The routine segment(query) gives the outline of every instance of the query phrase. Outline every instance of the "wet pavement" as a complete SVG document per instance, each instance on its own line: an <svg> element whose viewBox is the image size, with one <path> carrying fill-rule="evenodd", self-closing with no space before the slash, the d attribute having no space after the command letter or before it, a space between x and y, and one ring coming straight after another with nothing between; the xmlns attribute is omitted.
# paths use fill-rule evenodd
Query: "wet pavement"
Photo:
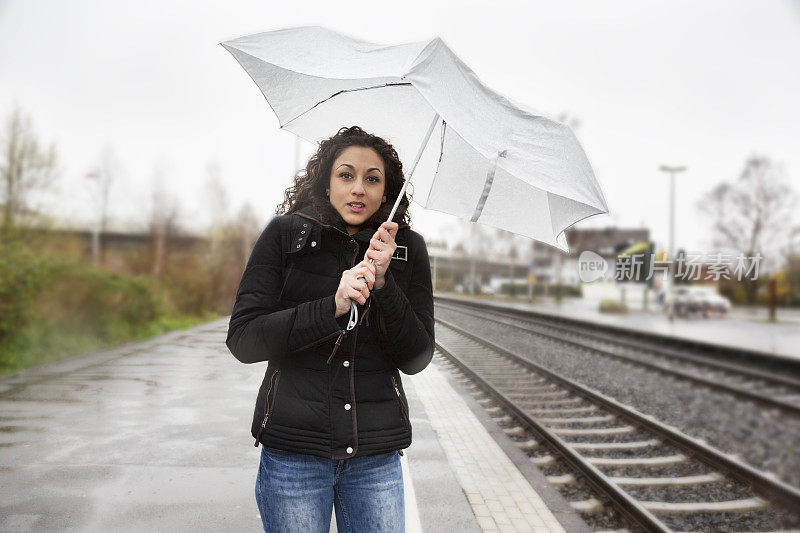
<svg viewBox="0 0 800 533"><path fill-rule="evenodd" d="M247 416L264 372L232 358L224 343L228 318L183 331L172 332L147 341L128 344L109 351L82 355L33 368L0 378L0 531L79 531L206 530L261 531L261 525L254 497L254 485L260 449L252 446Z"/></svg>
<svg viewBox="0 0 800 533"><path fill-rule="evenodd" d="M263 531L253 491L262 448L254 447L250 431L253 403L267 363L243 364L235 359L224 344L229 317L203 325L105 351L81 355L0 377L0 531ZM401 459L405 489L406 527L407 532L505 530L517 526L524 531L583 530L583 522L533 467L526 456L483 411L469 393L451 388L453 383L441 377L434 360L425 372L403 377L412 415L414 442ZM337 531L333 512L330 531Z"/></svg>

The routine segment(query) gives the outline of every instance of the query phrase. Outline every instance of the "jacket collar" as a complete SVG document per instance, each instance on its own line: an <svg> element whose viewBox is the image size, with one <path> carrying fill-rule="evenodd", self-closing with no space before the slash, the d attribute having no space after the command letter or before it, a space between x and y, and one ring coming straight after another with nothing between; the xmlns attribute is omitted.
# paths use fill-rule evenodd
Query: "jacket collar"
<svg viewBox="0 0 800 533"><path fill-rule="evenodd" d="M313 220L323 225L332 226L347 235L346 225L343 218L327 199L312 198L311 202L295 212ZM393 203L386 202L363 224L358 232L352 235L354 239L365 242L369 241L382 223L387 220L393 206ZM398 225L398 229L410 227L406 222L402 221L402 217L406 209L407 205L400 205L393 219Z"/></svg>

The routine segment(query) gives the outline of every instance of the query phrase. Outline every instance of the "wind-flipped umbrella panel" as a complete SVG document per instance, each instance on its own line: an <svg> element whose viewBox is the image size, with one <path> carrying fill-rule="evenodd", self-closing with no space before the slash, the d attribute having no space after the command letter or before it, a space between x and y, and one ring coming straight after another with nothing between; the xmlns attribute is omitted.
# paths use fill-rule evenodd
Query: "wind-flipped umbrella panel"
<svg viewBox="0 0 800 533"><path fill-rule="evenodd" d="M569 251L562 231L583 218L609 210L584 152L570 128L489 89L438 37L429 41L387 46L359 40L316 26L285 29L252 35L221 43L251 76L279 119L280 126L313 143L324 140L344 126L357 125L392 142L406 165L424 145L414 176L414 199L424 207L524 235ZM429 140L424 136L433 118L439 116Z"/></svg>

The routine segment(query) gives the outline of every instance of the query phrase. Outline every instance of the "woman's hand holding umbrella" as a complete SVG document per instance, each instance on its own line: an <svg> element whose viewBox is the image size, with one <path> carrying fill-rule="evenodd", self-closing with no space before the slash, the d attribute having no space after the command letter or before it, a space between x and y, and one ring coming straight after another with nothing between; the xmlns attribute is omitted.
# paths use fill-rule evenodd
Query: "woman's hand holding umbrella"
<svg viewBox="0 0 800 533"><path fill-rule="evenodd" d="M394 237L397 233L397 222L383 222L369 242L369 248L362 261L353 267L343 272L334 298L336 303L336 319L350 310L353 301L362 305L366 304L371 290L382 288L386 281L385 277L386 271L397 247L394 241Z"/></svg>
<svg viewBox="0 0 800 533"><path fill-rule="evenodd" d="M350 312L351 307L351 302L354 301L364 305L376 280L376 266L365 259L350 269L343 271L338 289L335 294L335 318Z"/></svg>
<svg viewBox="0 0 800 533"><path fill-rule="evenodd" d="M397 247L394 238L398 229L398 224L395 222L383 222L370 241L370 246L365 255L365 261L369 260L374 261L375 271L375 281L373 286L375 290L382 288L385 283L385 274L392 257Z"/></svg>
<svg viewBox="0 0 800 533"><path fill-rule="evenodd" d="M349 311L354 300L364 306L371 290L382 288L385 283L385 274L392 257L397 246L394 240L398 227L397 222L384 222L373 235L368 249L363 260L350 269L343 271L339 286L335 295L335 302L336 306L335 317L339 317Z"/></svg>

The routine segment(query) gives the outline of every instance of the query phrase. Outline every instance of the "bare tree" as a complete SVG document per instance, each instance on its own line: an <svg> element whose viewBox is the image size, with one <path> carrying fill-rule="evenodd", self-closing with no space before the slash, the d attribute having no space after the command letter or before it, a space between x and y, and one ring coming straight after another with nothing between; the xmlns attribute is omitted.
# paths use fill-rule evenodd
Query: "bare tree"
<svg viewBox="0 0 800 533"><path fill-rule="evenodd" d="M743 169L736 180L722 182L706 193L697 204L698 209L706 214L712 221L714 233L713 245L750 256L761 253L767 266L773 263L771 251L775 251L776 243L783 242L791 216L791 207L794 203L792 190L786 182L783 168L764 156L753 155L747 159ZM756 283L746 283L749 304L754 304L757 288Z"/></svg>
<svg viewBox="0 0 800 533"><path fill-rule="evenodd" d="M777 166L766 157L752 155L746 162L743 170L735 181L721 183L704 195L698 203L698 208L712 218L715 233L713 245L725 247L750 254L765 250L780 239L786 231L786 225L790 218L793 201L793 192L786 182L782 167Z"/></svg>
<svg viewBox="0 0 800 533"><path fill-rule="evenodd" d="M244 269L253 247L261 231L260 225L253 206L250 202L246 202L240 209L237 215L235 223L236 231L238 238L238 248L241 252L240 256L242 269Z"/></svg>
<svg viewBox="0 0 800 533"><path fill-rule="evenodd" d="M56 153L54 143L47 147L42 146L33 130L29 116L25 115L19 107L15 107L7 119L0 140L0 185L3 203L0 224L0 238L5 239L10 238L13 231L20 226L32 222L36 211L33 205L34 194L45 192L52 188L57 177L56 166Z"/></svg>
<svg viewBox="0 0 800 533"><path fill-rule="evenodd" d="M228 233L229 229L228 216L228 195L221 178L221 171L218 163L212 161L207 164L207 176L205 184L205 202L208 211L211 215L211 223L208 231L210 247L209 252L209 264L212 270L222 269L225 261L226 245L229 238Z"/></svg>
<svg viewBox="0 0 800 533"><path fill-rule="evenodd" d="M234 264L238 267L240 263L238 258L241 247L237 245L242 237L235 223L229 220L228 192L222 180L220 165L215 161L209 161L206 168L207 176L205 183L205 203L207 210L211 215L210 225L208 231L208 244L207 251L204 261L204 267L208 273L208 278L211 283L209 290L214 296L214 301L217 302L226 295L229 289L224 281L226 274L230 269L231 259L235 258Z"/></svg>
<svg viewBox="0 0 800 533"><path fill-rule="evenodd" d="M109 218L109 196L113 184L121 173L121 165L111 146L106 146L101 154L99 163L96 169L87 173L86 177L92 180L91 192L99 218L97 228L94 233L93 248L93 258L95 263L105 263L105 246L102 238L107 233Z"/></svg>
<svg viewBox="0 0 800 533"><path fill-rule="evenodd" d="M785 267L783 273L784 282L786 286L786 293L783 297L782 302L787 305L796 305L800 304L800 225L796 225L789 230L787 243L782 252Z"/></svg>
<svg viewBox="0 0 800 533"><path fill-rule="evenodd" d="M177 235L179 228L180 205L176 197L164 188L163 169L157 168L154 173L153 182L151 210L149 224L149 232L151 237L152 255L152 265L151 272L154 277L161 277L169 254L169 244L173 237Z"/></svg>
<svg viewBox="0 0 800 533"><path fill-rule="evenodd" d="M262 229L251 202L246 202L239 210L235 218L225 224L221 232L222 236L216 244L212 244L204 262L208 273L208 278L211 284L209 291L213 294L216 309L226 313L230 311L239 281L244 270L251 251Z"/></svg>
<svg viewBox="0 0 800 533"><path fill-rule="evenodd" d="M229 195L222 178L220 165L215 161L209 161L206 168L207 176L205 184L206 205L207 205L211 214L211 228L212 232L217 231L227 223L229 215Z"/></svg>

